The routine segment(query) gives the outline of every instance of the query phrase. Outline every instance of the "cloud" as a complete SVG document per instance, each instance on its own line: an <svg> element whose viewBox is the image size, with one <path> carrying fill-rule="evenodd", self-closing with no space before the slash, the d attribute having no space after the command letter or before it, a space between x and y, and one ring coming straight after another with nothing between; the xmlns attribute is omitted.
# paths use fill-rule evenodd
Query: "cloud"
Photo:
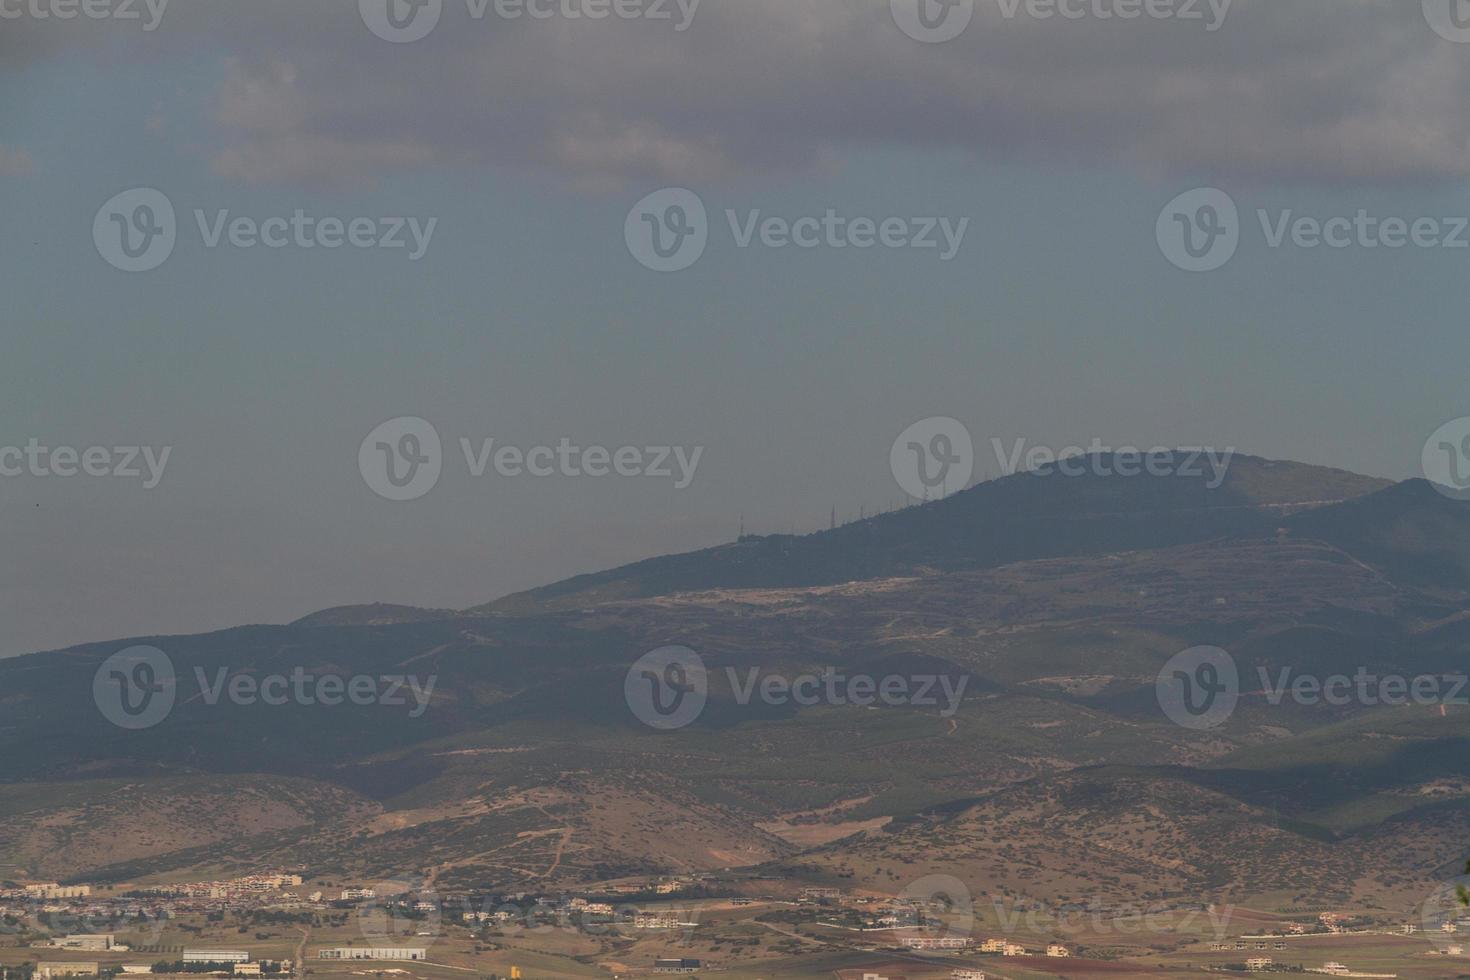
<svg viewBox="0 0 1470 980"><path fill-rule="evenodd" d="M704 0L687 30L675 31L673 21L503 18L472 18L467 0L447 0L437 29L421 42L390 44L367 31L355 2L199 1L135 44L156 56L163 45L197 52L201 37L232 54L222 65L213 107L212 167L222 176L253 182L355 182L435 167L496 165L542 170L590 183L697 182L809 169L856 150L887 147L958 150L993 159L1130 167L1152 173L1321 181L1456 179L1470 175L1470 117L1461 106L1470 85L1470 46L1445 41L1430 29L1417 4L1353 0L1235 0L1219 29L1180 19L1042 18L1005 14L1010 0L977 0L974 21L961 37L943 44L922 44L899 30L886 0ZM1109 9L1114 0L1073 1L1076 10Z"/></svg>

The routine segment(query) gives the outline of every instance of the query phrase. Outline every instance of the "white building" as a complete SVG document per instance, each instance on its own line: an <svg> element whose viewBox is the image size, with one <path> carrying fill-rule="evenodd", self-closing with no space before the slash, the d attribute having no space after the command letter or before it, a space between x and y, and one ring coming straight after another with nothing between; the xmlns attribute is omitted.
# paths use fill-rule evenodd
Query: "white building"
<svg viewBox="0 0 1470 980"><path fill-rule="evenodd" d="M424 960L426 956L426 948L396 947L339 947L337 948L324 948L319 953L319 958L333 960L341 959L356 960Z"/></svg>
<svg viewBox="0 0 1470 980"><path fill-rule="evenodd" d="M1064 945L1057 943L1052 943L1047 946L1046 953L1047 957L1069 957L1071 954L1069 949Z"/></svg>
<svg viewBox="0 0 1470 980"><path fill-rule="evenodd" d="M77 976L96 976L99 971L99 964L95 962L73 962L69 963L57 962L38 962L34 975L41 980L49 980L54 977Z"/></svg>
<svg viewBox="0 0 1470 980"><path fill-rule="evenodd" d="M1246 960L1246 965L1248 970L1255 971L1264 970L1271 966L1273 961L1271 957L1255 957Z"/></svg>
<svg viewBox="0 0 1470 980"><path fill-rule="evenodd" d="M55 947L91 951L104 951L113 949L116 945L114 934L69 934L54 942Z"/></svg>
<svg viewBox="0 0 1470 980"><path fill-rule="evenodd" d="M63 886L54 882L25 885L24 890L28 898L45 899L56 899L86 897L90 896L90 886L81 885L73 886Z"/></svg>
<svg viewBox="0 0 1470 980"><path fill-rule="evenodd" d="M182 961L186 963L207 964L230 964L248 962L252 958L248 951L234 950L193 949L185 948L182 954Z"/></svg>
<svg viewBox="0 0 1470 980"><path fill-rule="evenodd" d="M906 937L901 940L901 944L906 948L918 950L941 950L964 949L970 947L971 941L968 937L942 936L933 937Z"/></svg>
<svg viewBox="0 0 1470 980"><path fill-rule="evenodd" d="M950 980L986 980L986 974L982 971L969 968L951 970Z"/></svg>
<svg viewBox="0 0 1470 980"><path fill-rule="evenodd" d="M376 897L375 889L371 888L346 888L341 890L340 896L340 900L354 900L372 898Z"/></svg>

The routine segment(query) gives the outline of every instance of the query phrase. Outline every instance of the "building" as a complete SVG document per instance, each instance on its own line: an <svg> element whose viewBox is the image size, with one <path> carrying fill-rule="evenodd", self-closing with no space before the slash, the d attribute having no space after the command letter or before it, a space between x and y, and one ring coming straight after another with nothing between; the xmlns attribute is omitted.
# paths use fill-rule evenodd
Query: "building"
<svg viewBox="0 0 1470 980"><path fill-rule="evenodd" d="M24 890L27 897L35 899L60 899L86 897L90 896L90 886L81 885L71 886L64 886L54 882L25 885Z"/></svg>
<svg viewBox="0 0 1470 980"><path fill-rule="evenodd" d="M701 966L700 959L680 958L678 959L658 959L654 960L653 972L663 974L684 974L697 972Z"/></svg>
<svg viewBox="0 0 1470 980"><path fill-rule="evenodd" d="M1071 954L1069 949L1064 945L1057 943L1047 945L1046 952L1047 957L1069 957Z"/></svg>
<svg viewBox="0 0 1470 980"><path fill-rule="evenodd" d="M343 888L340 893L340 900L345 901L376 898L375 888Z"/></svg>
<svg viewBox="0 0 1470 980"><path fill-rule="evenodd" d="M319 959L336 960L340 959L357 960L426 960L426 948L398 947L339 947L337 948L324 948L319 953Z"/></svg>
<svg viewBox="0 0 1470 980"><path fill-rule="evenodd" d="M191 949L184 948L181 959L185 963L208 964L234 964L248 962L252 958L248 951L234 950Z"/></svg>
<svg viewBox="0 0 1470 980"><path fill-rule="evenodd" d="M1248 970L1255 971L1264 970L1268 968L1272 965L1273 961L1271 957L1254 957L1246 960L1246 966Z"/></svg>
<svg viewBox="0 0 1470 980"><path fill-rule="evenodd" d="M900 942L905 948L917 950L941 950L964 949L970 947L971 941L968 937L944 936L935 936L933 937L904 937Z"/></svg>
<svg viewBox="0 0 1470 980"><path fill-rule="evenodd" d="M45 980L55 977L76 976L96 976L99 971L99 964L95 962L38 962L35 972L35 977Z"/></svg>
<svg viewBox="0 0 1470 980"><path fill-rule="evenodd" d="M54 947L90 951L105 951L113 949L116 945L114 934L69 934L53 942Z"/></svg>
<svg viewBox="0 0 1470 980"><path fill-rule="evenodd" d="M988 953L1002 953L1007 943L1005 939L992 938L984 941L979 948L981 952Z"/></svg>
<svg viewBox="0 0 1470 980"><path fill-rule="evenodd" d="M982 971L969 968L951 970L950 980L986 980L986 974Z"/></svg>
<svg viewBox="0 0 1470 980"><path fill-rule="evenodd" d="M233 975L238 976L250 976L259 977L261 974L261 965L257 962L243 962L234 964Z"/></svg>
<svg viewBox="0 0 1470 980"><path fill-rule="evenodd" d="M1001 951L1003 956L1022 956L1026 955L1027 951L1022 945L1008 942L1006 942Z"/></svg>
<svg viewBox="0 0 1470 980"><path fill-rule="evenodd" d="M688 925L694 925L695 923L682 920L678 912L665 911L663 912L639 912L634 915L633 925L635 929L673 929Z"/></svg>
<svg viewBox="0 0 1470 980"><path fill-rule="evenodd" d="M1335 975L1345 975L1349 973L1349 968L1340 962L1332 961L1328 961L1320 968L1320 972Z"/></svg>
<svg viewBox="0 0 1470 980"><path fill-rule="evenodd" d="M126 975L133 975L152 974L152 964L146 963L126 963L121 965L121 972Z"/></svg>

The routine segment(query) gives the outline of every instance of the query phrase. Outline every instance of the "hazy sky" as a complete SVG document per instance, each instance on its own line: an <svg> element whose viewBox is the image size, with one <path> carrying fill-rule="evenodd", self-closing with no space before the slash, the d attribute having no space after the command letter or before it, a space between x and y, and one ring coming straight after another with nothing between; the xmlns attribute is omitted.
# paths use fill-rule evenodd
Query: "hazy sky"
<svg viewBox="0 0 1470 980"><path fill-rule="evenodd" d="M419 41L392 43L371 32L372 0L173 0L152 32L144 0L138 20L47 17L59 0L0 0L0 279L4 288L0 388L0 469L6 447L169 447L157 487L143 477L0 475L0 653L291 619L325 606L378 600L457 608L583 571L733 539L742 513L750 531L801 530L904 499L888 463L894 437L920 418L951 415L974 435L977 479L1001 472L989 442L1216 445L1400 478L1417 475L1424 439L1446 420L1470 414L1466 375L1470 216L1470 36L1436 0L1216 0L1065 0L1068 16L1040 16L1055 5L977 0L965 32L939 44L909 36L916 20L883 0L702 0L691 19L669 0L670 20L569 17L599 0L546 0L547 17L474 16L475 0L445 0L437 26ZM502 446L704 447L689 487L658 476L472 475L459 439ZM789 246L737 241L752 219L822 217L968 222L952 258L940 248ZM358 449L379 423L404 415L429 420L443 441L442 476L414 501L384 500L363 477ZM634 203L665 187L689 188L707 209L708 249L689 269L663 273L643 267L624 239ZM1160 246L1161 211L1177 194L1216 187L1238 206L1236 253L1215 271L1182 272ZM403 217L431 236L406 248L234 247L221 220L288 218L370 219L374 242ZM135 187L159 190L176 210L174 251L152 271L121 272L97 246L117 220L140 236L160 214L106 201ZM1269 238L1298 217L1354 217L1374 221L1336 229L1342 248ZM1378 222L1423 219L1421 242L1388 247ZM1105 17L1144 8L1177 16Z"/></svg>

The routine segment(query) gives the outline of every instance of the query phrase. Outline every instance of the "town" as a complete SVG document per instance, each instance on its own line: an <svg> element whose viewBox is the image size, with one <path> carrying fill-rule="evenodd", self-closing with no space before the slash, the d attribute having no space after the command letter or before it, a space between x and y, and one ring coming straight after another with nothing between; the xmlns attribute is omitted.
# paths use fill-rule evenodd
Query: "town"
<svg viewBox="0 0 1470 980"><path fill-rule="evenodd" d="M432 978L468 973L495 980L716 973L756 977L763 962L807 965L812 975L848 980L984 980L988 977L1057 976L1064 969L1088 972L1130 961L1126 935L1139 910L1113 910L1113 918L1094 911L1092 929L1064 928L1057 918L1049 935L1011 919L1012 935L949 902L865 894L773 876L707 873L610 881L576 892L438 893L427 882L367 882L316 878L304 869L199 881L96 884L47 882L9 883L0 891L0 980L51 980L58 977L273 978L384 976ZM1307 972L1359 978L1413 975L1351 963L1349 949L1395 944L1412 963L1465 956L1456 934L1470 925L1452 913L1427 926L1328 912L1262 922L1258 916L1240 919L1238 933L1224 936L1190 928L1200 911L1180 908L1149 911L1157 936L1175 942L1166 964L1191 972Z"/></svg>

